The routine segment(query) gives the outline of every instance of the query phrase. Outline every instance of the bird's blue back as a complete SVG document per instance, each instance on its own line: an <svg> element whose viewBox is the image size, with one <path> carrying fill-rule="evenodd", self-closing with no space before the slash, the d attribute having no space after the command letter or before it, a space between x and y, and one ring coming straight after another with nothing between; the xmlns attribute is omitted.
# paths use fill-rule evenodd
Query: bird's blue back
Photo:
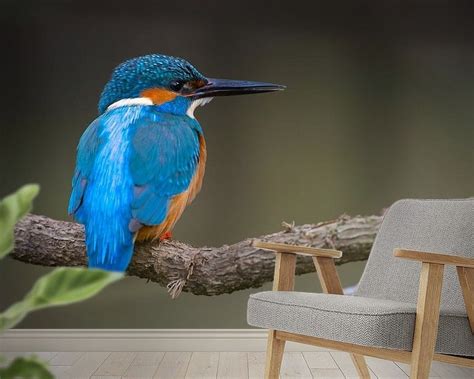
<svg viewBox="0 0 474 379"><path fill-rule="evenodd" d="M108 110L96 119L87 129L83 135L78 146L77 161L69 207L69 213L74 214L76 220L85 225L87 251L90 267L98 267L110 270L123 271L127 268L133 253L134 234L144 225L158 225L165 219L171 198L187 189L195 172L199 159L199 135L203 132L196 120L175 109L164 109L153 106L134 105ZM173 106L187 108L189 104L174 103Z"/></svg>

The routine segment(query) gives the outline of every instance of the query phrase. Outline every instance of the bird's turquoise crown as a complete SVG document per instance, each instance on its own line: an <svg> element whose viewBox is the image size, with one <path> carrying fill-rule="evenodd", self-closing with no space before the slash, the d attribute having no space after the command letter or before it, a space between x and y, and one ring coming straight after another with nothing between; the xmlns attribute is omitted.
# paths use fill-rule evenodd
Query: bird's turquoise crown
<svg viewBox="0 0 474 379"><path fill-rule="evenodd" d="M115 68L111 78L104 88L99 101L98 108L100 114L104 113L111 104L123 99L134 98L138 98L144 90L152 88L163 88L175 91L186 82L195 81L206 81L206 79L196 68L187 61L181 58L157 54L152 54L131 59L124 62Z"/></svg>

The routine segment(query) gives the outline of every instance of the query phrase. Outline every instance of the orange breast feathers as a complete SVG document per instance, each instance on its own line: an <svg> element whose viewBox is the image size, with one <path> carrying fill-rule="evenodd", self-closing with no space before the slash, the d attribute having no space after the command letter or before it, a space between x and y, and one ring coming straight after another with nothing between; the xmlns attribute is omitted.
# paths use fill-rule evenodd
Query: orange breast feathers
<svg viewBox="0 0 474 379"><path fill-rule="evenodd" d="M171 199L167 215L165 219L160 225L148 226L143 227L138 231L136 239L139 241L157 239L169 234L172 230L182 214L187 205L191 203L199 192L201 188L204 175L207 156L207 152L204 138L201 134L199 137L200 149L199 161L198 166L187 190L181 193L176 195Z"/></svg>

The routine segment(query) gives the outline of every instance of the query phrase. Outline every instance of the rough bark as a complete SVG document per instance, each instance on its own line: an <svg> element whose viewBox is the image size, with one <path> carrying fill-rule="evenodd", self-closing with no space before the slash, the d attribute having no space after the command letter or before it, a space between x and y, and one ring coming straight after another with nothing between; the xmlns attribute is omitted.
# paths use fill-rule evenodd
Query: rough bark
<svg viewBox="0 0 474 379"><path fill-rule="evenodd" d="M235 244L218 247L194 247L178 241L153 242L137 244L132 262L127 273L131 275L146 279L167 287L172 296L177 296L181 290L198 295L218 295L248 288L258 287L273 279L274 253L252 247L253 237ZM16 226L16 245L11 255L14 259L28 263L45 266L84 266L86 261L83 226L75 223L55 220L42 216L30 214ZM345 255L336 263L340 264L367 259L376 233L381 223L381 216L353 217L344 215L332 221L297 226L283 223L283 230L272 234L256 237L262 240L318 247L334 248L343 251ZM310 258L300 257L297 266L297 275L314 271L314 267Z"/></svg>

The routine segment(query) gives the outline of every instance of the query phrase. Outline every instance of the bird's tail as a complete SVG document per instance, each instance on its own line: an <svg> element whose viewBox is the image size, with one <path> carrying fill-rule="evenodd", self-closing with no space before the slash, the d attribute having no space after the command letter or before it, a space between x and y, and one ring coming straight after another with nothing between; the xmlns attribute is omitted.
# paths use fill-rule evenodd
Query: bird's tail
<svg viewBox="0 0 474 379"><path fill-rule="evenodd" d="M134 244L133 234L129 230L127 222L123 222L119 219L105 220L93 220L97 222L88 222L85 227L86 237L86 244L88 259L88 266L92 268L99 268L110 271L118 271L122 272L126 270L131 260L133 254Z"/></svg>
<svg viewBox="0 0 474 379"><path fill-rule="evenodd" d="M86 244L89 267L122 272L126 270L132 258L134 245L134 233L128 228L131 217L130 203L132 196L127 179L121 178L115 186L106 182L96 186L91 185L86 193L81 211L76 215L85 225ZM109 178L105 174L101 179L105 181Z"/></svg>

